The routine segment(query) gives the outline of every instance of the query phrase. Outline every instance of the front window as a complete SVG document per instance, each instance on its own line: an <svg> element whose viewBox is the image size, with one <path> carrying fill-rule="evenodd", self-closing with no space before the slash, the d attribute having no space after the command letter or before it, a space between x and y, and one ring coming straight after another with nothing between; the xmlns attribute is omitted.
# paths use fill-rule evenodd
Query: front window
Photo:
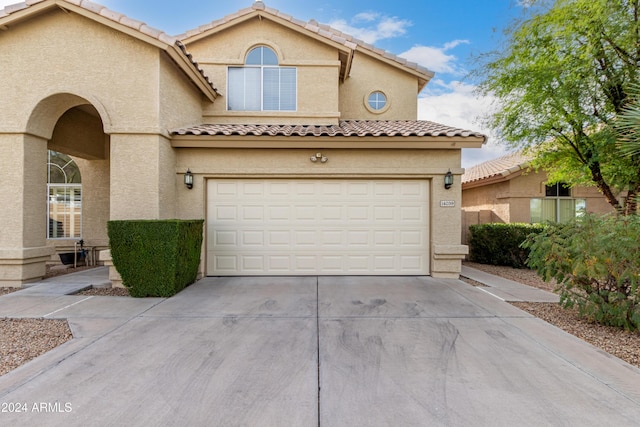
<svg viewBox="0 0 640 427"><path fill-rule="evenodd" d="M278 58L273 50L265 46L260 46L251 50L247 56L244 67L228 67L228 109L238 111L295 111L297 95L297 71L295 67L282 67L278 65Z"/></svg>
<svg viewBox="0 0 640 427"><path fill-rule="evenodd" d="M571 192L569 187L562 183L548 185L545 189L545 198L534 198L530 200L531 223L555 222L564 223L583 214L586 210L586 200L583 199L571 198Z"/></svg>
<svg viewBox="0 0 640 427"><path fill-rule="evenodd" d="M81 238L82 185L80 172L75 162L67 155L53 151L48 151L48 180L47 184L48 192L47 214L48 219L47 228L47 238L52 239L60 239Z"/></svg>

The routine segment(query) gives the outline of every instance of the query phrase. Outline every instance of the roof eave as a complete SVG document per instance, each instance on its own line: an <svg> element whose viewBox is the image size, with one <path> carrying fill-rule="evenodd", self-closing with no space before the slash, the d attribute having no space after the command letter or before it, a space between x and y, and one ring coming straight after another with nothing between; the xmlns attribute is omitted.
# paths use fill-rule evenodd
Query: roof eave
<svg viewBox="0 0 640 427"><path fill-rule="evenodd" d="M507 181L517 177L523 174L528 167L528 163L526 163L521 165L515 166L506 170L487 177L482 178L467 182L462 182L462 189L467 189L479 187Z"/></svg>
<svg viewBox="0 0 640 427"><path fill-rule="evenodd" d="M293 148L302 149L306 148L363 149L448 149L477 148L482 146L484 138L475 136L463 137L447 137L443 136L425 137L391 137L325 136L291 136L249 135L174 135L172 137L172 147L177 148Z"/></svg>

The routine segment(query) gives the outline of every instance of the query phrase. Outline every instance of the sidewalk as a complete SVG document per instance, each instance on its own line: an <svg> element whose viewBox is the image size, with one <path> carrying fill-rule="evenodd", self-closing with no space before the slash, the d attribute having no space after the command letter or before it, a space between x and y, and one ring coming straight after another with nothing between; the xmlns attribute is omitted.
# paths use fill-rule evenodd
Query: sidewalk
<svg viewBox="0 0 640 427"><path fill-rule="evenodd" d="M559 296L550 292L539 289L497 276L463 265L462 267L461 276L465 277L484 284L487 287L479 287L477 288L496 297L503 301L512 302L550 302L555 303L559 302Z"/></svg>
<svg viewBox="0 0 640 427"><path fill-rule="evenodd" d="M39 281L27 284L23 289L13 293L23 296L46 296L69 295L94 287L107 287L112 286L108 276L109 272L108 267L97 267L74 273L60 275Z"/></svg>

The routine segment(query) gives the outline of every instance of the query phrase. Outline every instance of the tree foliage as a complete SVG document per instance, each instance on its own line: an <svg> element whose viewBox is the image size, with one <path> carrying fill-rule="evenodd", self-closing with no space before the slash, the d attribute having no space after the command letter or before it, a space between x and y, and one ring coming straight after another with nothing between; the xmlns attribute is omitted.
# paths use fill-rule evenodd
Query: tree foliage
<svg viewBox="0 0 640 427"><path fill-rule="evenodd" d="M636 84L631 86L629 91L630 101L617 118L614 126L618 134L621 150L625 155L636 156L640 155L640 85Z"/></svg>
<svg viewBox="0 0 640 427"><path fill-rule="evenodd" d="M497 100L496 110L486 121L503 140L513 147L524 148L535 154L533 165L548 171L551 182L564 181L571 185L596 185L609 203L619 211L629 213L637 211L634 203L623 204L619 197L621 191L627 191L632 201L640 191L640 159L637 154L624 156L616 143L617 135L612 126L614 120L627 106L630 87L640 77L640 0L531 0L528 14L506 31L506 43L503 50L485 55L475 75L481 77L480 92Z"/></svg>

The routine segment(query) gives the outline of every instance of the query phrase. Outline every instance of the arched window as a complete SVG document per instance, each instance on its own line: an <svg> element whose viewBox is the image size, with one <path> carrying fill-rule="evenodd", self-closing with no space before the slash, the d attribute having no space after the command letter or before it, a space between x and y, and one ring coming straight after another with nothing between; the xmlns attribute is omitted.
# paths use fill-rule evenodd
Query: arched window
<svg viewBox="0 0 640 427"><path fill-rule="evenodd" d="M278 57L273 50L265 46L258 46L249 51L246 58L244 67L228 67L228 89L227 106L228 110L243 111L295 111L297 96L297 69L293 67L282 67L278 65Z"/></svg>
<svg viewBox="0 0 640 427"><path fill-rule="evenodd" d="M75 239L81 237L82 186L80 170L74 161L67 155L53 151L48 151L48 162L47 166L48 176L47 186L48 192L47 214L48 219L47 228L47 239Z"/></svg>

